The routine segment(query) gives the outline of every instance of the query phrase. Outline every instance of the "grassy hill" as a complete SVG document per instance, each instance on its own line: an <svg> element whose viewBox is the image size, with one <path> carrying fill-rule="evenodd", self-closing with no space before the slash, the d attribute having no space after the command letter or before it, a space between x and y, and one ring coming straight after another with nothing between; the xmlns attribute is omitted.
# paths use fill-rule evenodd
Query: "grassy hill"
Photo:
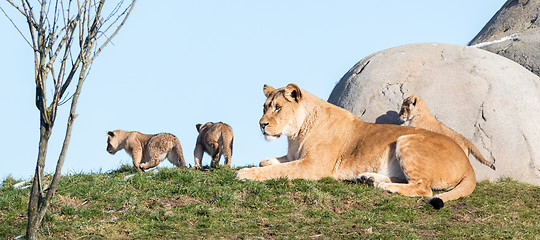
<svg viewBox="0 0 540 240"><path fill-rule="evenodd" d="M62 178L59 188L41 229L41 236L45 239L274 239L347 239L370 238L380 239L453 238L470 238L493 239L499 238L538 239L540 235L540 188L506 179L495 182L480 182L471 196L447 203L444 209L436 210L426 204L426 198L401 196L384 192L362 184L325 179L318 181L277 179L261 182L235 180L235 170L225 168L207 169L202 171L161 168L157 171L138 174L130 173L128 165L110 173L70 174ZM25 233L26 219L26 208L30 188L18 189L13 186L17 181L8 177L0 188L0 239L12 239Z"/></svg>

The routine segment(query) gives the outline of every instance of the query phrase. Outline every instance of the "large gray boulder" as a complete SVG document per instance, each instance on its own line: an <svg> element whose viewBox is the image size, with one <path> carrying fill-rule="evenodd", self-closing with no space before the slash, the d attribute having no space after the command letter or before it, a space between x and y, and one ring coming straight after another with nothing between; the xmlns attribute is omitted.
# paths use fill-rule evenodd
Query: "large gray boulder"
<svg viewBox="0 0 540 240"><path fill-rule="evenodd" d="M386 123L395 124L399 122L397 113L404 98L411 95L417 95L424 99L432 113L437 119L467 138L478 147L486 159L496 162L497 171L479 163L472 155L470 159L479 180L495 180L501 177L509 177L540 186L540 78L513 61L487 51L471 47L436 43L426 43L401 46L376 53L363 59L347 72L335 87L330 96L328 102L347 109L367 122Z"/></svg>
<svg viewBox="0 0 540 240"><path fill-rule="evenodd" d="M469 44L469 45L478 47L503 56L513 60L520 64L540 77L540 1L526 0L508 0Z"/></svg>

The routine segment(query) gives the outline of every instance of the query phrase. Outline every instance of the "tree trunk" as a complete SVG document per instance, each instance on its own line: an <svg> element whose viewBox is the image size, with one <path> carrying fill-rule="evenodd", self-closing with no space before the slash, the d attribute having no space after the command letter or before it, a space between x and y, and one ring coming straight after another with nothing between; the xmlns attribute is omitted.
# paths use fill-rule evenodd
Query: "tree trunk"
<svg viewBox="0 0 540 240"><path fill-rule="evenodd" d="M44 121L41 121L40 134L40 138L37 163L29 200L28 211L28 222L27 231L26 235L27 239L38 239L38 234L39 228L41 224L41 220L38 215L39 209L41 203L43 187L42 184L42 179L47 151L48 142L51 135L51 131L44 125Z"/></svg>
<svg viewBox="0 0 540 240"><path fill-rule="evenodd" d="M74 120L77 116L75 112L77 103L85 78L90 70L93 61L101 51L119 31L125 23L137 0L133 0L122 12L120 7L124 1L120 1L107 18L103 18L101 13L106 0L90 0L76 1L76 6L71 5L72 1L68 1L66 9L61 2L61 10L57 8L59 2L53 3L46 0L38 1L41 7L39 13L39 20L35 16L35 12L29 1L23 0L21 8L11 0L6 0L25 17L30 31L31 42L22 34L34 51L35 77L36 90L35 103L40 113L40 137L37 162L28 205L28 219L26 239L37 239L43 219L57 188L70 140ZM57 162L55 174L50 182L50 187L45 190L43 176L48 144L52 131L60 102L79 68L79 79L75 93L72 97L70 114L68 119L66 133L60 154ZM46 83L50 76L54 84L52 101L47 107L46 94ZM73 61L71 48L77 32L79 39L79 52L77 58ZM93 50L97 40L103 37L107 38L97 50ZM58 67L54 65L58 55L62 60ZM66 79L66 66L72 67ZM69 10L74 7L77 11L72 15ZM55 78L54 69L60 70ZM114 30L111 35L105 33ZM71 65L65 61L71 59ZM64 52L63 56L57 54ZM54 3L55 7L51 8Z"/></svg>

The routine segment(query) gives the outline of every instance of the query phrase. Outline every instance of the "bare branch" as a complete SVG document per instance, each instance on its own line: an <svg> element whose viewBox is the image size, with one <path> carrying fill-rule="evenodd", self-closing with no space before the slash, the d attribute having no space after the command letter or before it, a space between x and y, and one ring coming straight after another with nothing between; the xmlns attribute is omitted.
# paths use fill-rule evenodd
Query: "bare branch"
<svg viewBox="0 0 540 240"><path fill-rule="evenodd" d="M0 9L12 24L16 29L19 33L24 39L31 48L33 48L32 44L29 41L24 35L21 31L16 25L13 21L7 14L1 6L0 5Z"/></svg>
<svg viewBox="0 0 540 240"><path fill-rule="evenodd" d="M52 68L52 65L55 61L57 56L62 49L64 43L68 42L69 43L73 37L73 33L75 28L77 27L78 21L78 15L75 19L69 22L68 26L66 26L66 31L64 36L57 47L56 51L52 54L49 61L47 65L50 68ZM69 49L70 44L69 46L68 44L65 49Z"/></svg>
<svg viewBox="0 0 540 240"><path fill-rule="evenodd" d="M22 1L24 10L25 13L23 14L26 18L30 33L30 34L32 41L32 47L34 50L34 59L37 60L37 50L38 52L37 46L37 42L34 33L34 26L36 26L35 21L33 21L33 17L31 9L29 10L27 7L27 6L24 1ZM37 61L35 64L37 65ZM37 72L37 67L36 70Z"/></svg>
<svg viewBox="0 0 540 240"><path fill-rule="evenodd" d="M79 54L77 58L73 64L70 72L60 91L60 95L63 95L67 88L71 82L75 74L82 59L82 52L79 52Z"/></svg>
<svg viewBox="0 0 540 240"><path fill-rule="evenodd" d="M73 98L74 95L70 95L69 92L65 95L64 99L59 102L58 105L61 106L63 105ZM68 96L70 97L67 97Z"/></svg>
<svg viewBox="0 0 540 240"><path fill-rule="evenodd" d="M49 13L51 5L51 2L49 2L48 7L46 7L47 9L44 15L45 17L45 22L46 22L48 26L47 29L51 29L51 24L49 18ZM48 36L51 36L51 34L48 34ZM54 28L52 28L53 30L54 32ZM46 2L45 3L46 5Z"/></svg>
<svg viewBox="0 0 540 240"><path fill-rule="evenodd" d="M15 4L10 0L7 0L10 4L18 10L23 16L27 17L26 12L21 9L20 7Z"/></svg>
<svg viewBox="0 0 540 240"><path fill-rule="evenodd" d="M126 14L126 13L130 8L133 4L133 3L125 9L124 10L120 15L118 15L116 19L111 23L108 26L102 33L99 37L98 35L98 39L100 38L107 33L110 28L114 26L117 21L124 15ZM111 16L110 16L104 21L106 22ZM119 9L115 9L114 12L117 12L118 10Z"/></svg>
<svg viewBox="0 0 540 240"><path fill-rule="evenodd" d="M65 51L60 65L60 70L61 70L58 77L59 81L60 82L56 85L56 89L57 93L60 91L60 87L64 84L63 78L64 80L65 73L65 69L66 63L68 56L71 56L71 45L73 41L73 36L75 31L72 29L69 37L66 41Z"/></svg>
<svg viewBox="0 0 540 240"><path fill-rule="evenodd" d="M128 12L127 11L126 15L123 20L119 25L112 35L108 38L107 39L97 51L92 58L91 60L92 62L102 50L111 40L119 31L122 27L126 21L130 14L134 6L135 6L136 0L133 0L132 4L130 4Z"/></svg>
<svg viewBox="0 0 540 240"><path fill-rule="evenodd" d="M41 7L39 25L40 29L45 29L43 28L44 26L44 22L47 15L45 14L43 13L45 13L45 9L47 1L45 0L41 0ZM25 0L27 1L29 0Z"/></svg>
<svg viewBox="0 0 540 240"><path fill-rule="evenodd" d="M120 1L106 18L105 17L104 23L106 22L112 17L119 11L121 7L124 2L124 0L123 0L121 1Z"/></svg>
<svg viewBox="0 0 540 240"><path fill-rule="evenodd" d="M25 10L27 18L31 22L33 27L37 30L38 26L38 23L37 23L32 10L30 3L29 4L28 0L24 0L23 2L22 0L24 10Z"/></svg>

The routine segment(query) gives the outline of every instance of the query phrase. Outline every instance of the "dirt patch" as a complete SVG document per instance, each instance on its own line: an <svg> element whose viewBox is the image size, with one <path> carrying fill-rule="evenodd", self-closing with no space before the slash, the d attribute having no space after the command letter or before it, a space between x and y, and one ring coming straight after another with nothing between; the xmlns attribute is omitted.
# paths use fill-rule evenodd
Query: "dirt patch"
<svg viewBox="0 0 540 240"><path fill-rule="evenodd" d="M467 211L474 211L477 209L472 205L464 203L452 203L454 204L449 204L447 207L451 209L456 211L460 210Z"/></svg>
<svg viewBox="0 0 540 240"><path fill-rule="evenodd" d="M83 201L82 201L76 198L68 196L57 195L56 198L57 204L61 205L61 206L63 205L75 208L79 208L87 204L89 202L85 200Z"/></svg>

